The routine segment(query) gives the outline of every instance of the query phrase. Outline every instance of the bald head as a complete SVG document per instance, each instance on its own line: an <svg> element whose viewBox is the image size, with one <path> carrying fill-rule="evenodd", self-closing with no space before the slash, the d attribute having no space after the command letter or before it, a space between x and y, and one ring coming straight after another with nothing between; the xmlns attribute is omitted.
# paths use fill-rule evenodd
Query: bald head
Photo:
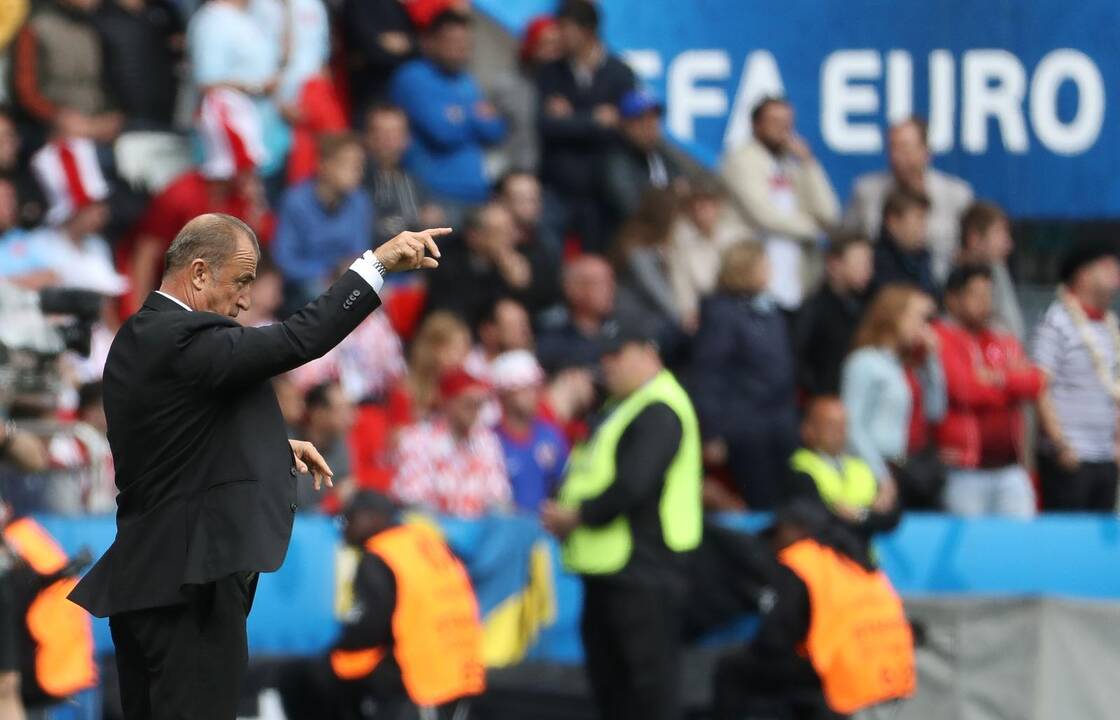
<svg viewBox="0 0 1120 720"><path fill-rule="evenodd" d="M583 255L570 262L564 270L563 279L563 289L570 311L576 315L603 320L610 316L614 309L615 297L615 285L613 271L605 259L594 255Z"/></svg>
<svg viewBox="0 0 1120 720"><path fill-rule="evenodd" d="M804 444L808 449L836 457L843 453L846 442L846 413L840 398L833 396L819 396L809 401L802 427L802 433Z"/></svg>
<svg viewBox="0 0 1120 720"><path fill-rule="evenodd" d="M235 318L241 310L248 310L250 305L249 293L260 257L260 248L254 231L242 221L229 215L215 213L198 216L184 226L173 241L165 256L165 270L160 290L181 300L194 310L213 312Z"/></svg>
<svg viewBox="0 0 1120 720"><path fill-rule="evenodd" d="M245 236L250 240L259 259L260 249L255 233L248 225L239 219L229 215L218 213L211 213L197 216L186 224L177 234L165 255L165 277L177 270L187 267L194 259L203 259L215 268L224 264L236 250L240 239Z"/></svg>

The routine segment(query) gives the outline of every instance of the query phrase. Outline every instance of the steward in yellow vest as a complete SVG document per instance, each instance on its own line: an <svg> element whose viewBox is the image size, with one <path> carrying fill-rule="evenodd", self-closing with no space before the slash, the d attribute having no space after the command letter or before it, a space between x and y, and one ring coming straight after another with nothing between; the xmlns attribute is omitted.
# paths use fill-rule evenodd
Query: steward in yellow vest
<svg viewBox="0 0 1120 720"><path fill-rule="evenodd" d="M775 524L767 533L779 560L772 575L773 603L765 611L757 634L745 649L726 656L718 663L715 682L716 718L726 720L768 713L823 720L846 716L875 705L912 696L916 687L913 635L901 601L886 576L858 556L863 554L847 533L835 534L836 526L819 502L799 500L781 510Z"/></svg>
<svg viewBox="0 0 1120 720"><path fill-rule="evenodd" d="M360 705L363 698L371 698L384 708L412 704L456 719L468 717L468 699L485 691L485 672L482 653L483 633L478 604L465 568L435 529L421 524L395 524L395 508L389 499L372 492L362 492L346 507L346 543L365 549L354 580L351 610L344 619L341 635L329 657L331 670L343 689L340 694Z"/></svg>
<svg viewBox="0 0 1120 720"><path fill-rule="evenodd" d="M602 351L604 381L612 397L588 442L572 450L558 500L544 505L541 522L563 541L563 558L568 569L582 576L585 594L581 628L588 675L601 718L654 720L678 718L678 666L683 602L686 589L685 554L699 546L702 533L700 432L692 403L674 376L662 366L655 344L641 335L624 335L612 338Z"/></svg>
<svg viewBox="0 0 1120 720"><path fill-rule="evenodd" d="M810 401L801 430L804 446L793 454L790 461L790 473L783 489L783 501L787 504L799 498L811 499L818 497L847 530L862 543L865 554L870 554L870 540L874 534L891 531L899 524L901 513L894 482L890 478L876 479L869 465L861 459L845 454L847 433L845 409L839 398L832 396L820 396Z"/></svg>
<svg viewBox="0 0 1120 720"><path fill-rule="evenodd" d="M10 591L11 610L20 621L15 627L0 627L0 632L13 633L0 642L14 641L20 650L21 692L23 703L28 707L41 707L55 704L81 691L94 687L98 680L91 623L87 613L66 598L77 582L77 575L91 560L87 551L72 561L48 532L31 517L23 517L7 525L3 531L3 544L17 559L17 564L0 578Z"/></svg>

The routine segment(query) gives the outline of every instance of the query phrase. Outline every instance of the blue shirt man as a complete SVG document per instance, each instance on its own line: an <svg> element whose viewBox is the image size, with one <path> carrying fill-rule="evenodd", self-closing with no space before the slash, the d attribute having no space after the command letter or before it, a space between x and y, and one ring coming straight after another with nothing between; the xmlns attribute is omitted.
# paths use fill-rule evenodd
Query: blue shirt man
<svg viewBox="0 0 1120 720"><path fill-rule="evenodd" d="M470 18L454 11L446 11L435 18L424 31L423 42L426 57L408 62L399 68L390 85L389 96L407 115L414 135L412 144L405 158L405 167L436 195L444 199L466 203L480 203L487 199L489 188L483 166L483 147L499 142L505 134L505 123L486 100L474 79L464 71L471 52Z"/></svg>
<svg viewBox="0 0 1120 720"><path fill-rule="evenodd" d="M502 407L502 420L497 430L504 454L514 503L518 508L536 514L544 500L550 497L561 479L569 449L566 441L560 430L539 416L540 391L544 375L535 357L528 350L514 350L499 355L491 364L490 375Z"/></svg>
<svg viewBox="0 0 1120 720"><path fill-rule="evenodd" d="M361 185L364 169L364 153L358 139L348 134L325 136L320 143L320 157L317 177L288 189L281 200L272 253L288 284L286 291L289 307L301 305L321 292L346 260L369 249L373 220L372 203Z"/></svg>

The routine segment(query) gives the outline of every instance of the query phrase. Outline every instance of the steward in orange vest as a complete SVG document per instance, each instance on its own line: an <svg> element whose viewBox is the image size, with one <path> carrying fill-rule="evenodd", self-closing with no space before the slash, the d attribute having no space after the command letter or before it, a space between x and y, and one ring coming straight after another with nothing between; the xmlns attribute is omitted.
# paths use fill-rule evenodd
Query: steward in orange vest
<svg viewBox="0 0 1120 720"><path fill-rule="evenodd" d="M394 523L396 507L386 497L367 491L356 496L347 507L345 537L347 543L365 550L353 583L353 607L344 620L341 636L330 654L330 665L345 694L357 701L366 696L385 706L408 704L437 710L440 716L466 718L469 710L468 699L485 691L485 673L482 654L483 634L478 604L466 570L435 529L423 525Z"/></svg>
<svg viewBox="0 0 1120 720"><path fill-rule="evenodd" d="M12 522L3 529L3 545L19 560L2 578L11 591L13 609L20 621L16 627L22 698L27 707L48 706L96 685L98 681L91 624L87 613L67 599L82 568L92 562L87 550L71 561L47 531L30 517L23 517Z"/></svg>
<svg viewBox="0 0 1120 720"><path fill-rule="evenodd" d="M774 600L764 610L760 629L746 649L721 658L715 676L716 717L722 720L769 713L821 720L846 717L865 708L911 696L916 688L913 634L900 600L886 576L874 567L849 532L833 532L837 526L822 503L799 500L781 511L768 535L778 557L770 577Z"/></svg>

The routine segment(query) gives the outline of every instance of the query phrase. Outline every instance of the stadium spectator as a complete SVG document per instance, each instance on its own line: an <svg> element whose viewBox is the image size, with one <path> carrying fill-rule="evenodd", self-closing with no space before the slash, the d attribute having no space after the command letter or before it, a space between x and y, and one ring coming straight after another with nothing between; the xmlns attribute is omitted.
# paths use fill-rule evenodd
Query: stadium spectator
<svg viewBox="0 0 1120 720"><path fill-rule="evenodd" d="M940 285L933 273L927 239L927 221L930 204L927 197L905 190L890 192L883 206L883 221L879 239L875 246L872 288L874 292L889 284L900 283L914 286L936 299L940 298Z"/></svg>
<svg viewBox="0 0 1120 720"><path fill-rule="evenodd" d="M892 482L879 486L870 467L865 461L847 454L847 423L844 405L836 395L821 395L809 401L801 427L802 447L791 456L789 474L782 488L782 505L786 506L802 498L822 501L845 529L860 543L863 557L872 557L871 541L874 534L893 531L902 519L896 486Z"/></svg>
<svg viewBox="0 0 1120 720"><path fill-rule="evenodd" d="M544 324L538 336L537 354L546 371L551 374L563 369L576 367L589 368L597 365L601 338L604 332L614 326L615 298L615 281L611 267L603 258L584 254L564 266L562 282L566 308L564 313Z"/></svg>
<svg viewBox="0 0 1120 720"><path fill-rule="evenodd" d="M540 163L540 139L538 129L538 98L535 78L541 67L561 58L563 49L559 28L554 17L542 15L534 18L529 22L522 36L515 69L497 78L490 90L491 99L509 128L506 141L493 152L494 175L499 176L515 170L521 170L535 175Z"/></svg>
<svg viewBox="0 0 1120 720"><path fill-rule="evenodd" d="M249 10L265 37L266 43L278 54L277 63L279 70L275 89L276 99L287 113L298 114L302 92L307 82L321 75L328 63L330 50L330 33L329 20L323 0L249 0Z"/></svg>
<svg viewBox="0 0 1120 720"><path fill-rule="evenodd" d="M610 236L599 184L590 180L602 176L605 154L616 139L619 120L618 106L625 94L636 86L634 74L622 60L607 51L599 36L600 16L598 6L588 0L564 0L556 12L564 57L540 67L536 81L539 104L539 124L542 144L541 177L546 189L564 217L563 227L579 236L585 250L604 252L609 243Z"/></svg>
<svg viewBox="0 0 1120 720"><path fill-rule="evenodd" d="M259 125L223 122L225 103L241 104L235 96L212 93L202 104L198 127L206 154L201 165L182 174L155 196L133 230L117 247L118 267L131 278L132 291L123 304L123 315L134 312L162 275L165 253L180 228L196 216L208 213L224 213L240 219L252 227L263 245L267 245L272 238L274 219L266 202L263 184L257 174L257 168L264 151L259 138Z"/></svg>
<svg viewBox="0 0 1120 720"><path fill-rule="evenodd" d="M888 144L889 170L860 176L854 183L851 201L845 217L845 226L870 238L878 238L885 204L892 191L903 190L927 197L930 203L928 238L934 280L939 283L944 282L960 245L960 218L973 199L973 190L965 180L938 171L930 166L930 149L928 145L928 131L925 121L915 116L895 124L890 130Z"/></svg>
<svg viewBox="0 0 1120 720"><path fill-rule="evenodd" d="M636 211L624 224L619 232L612 252L616 274L618 278L617 314L641 325L644 330L659 339L663 351L668 351L671 339L681 331L683 318L676 304L669 275L669 260L671 232L677 212L675 195L671 190L651 188L643 196Z"/></svg>
<svg viewBox="0 0 1120 720"><path fill-rule="evenodd" d="M106 435L107 423L104 412L102 386L100 381L83 384L78 390L78 401L75 420L63 433L53 436L49 441L48 450L52 467L66 474L66 481L75 485L79 493L81 511L88 513L102 514L116 511L116 490L113 459Z"/></svg>
<svg viewBox="0 0 1120 720"><path fill-rule="evenodd" d="M805 302L796 319L794 344L797 361L797 381L800 389L811 396L839 394L841 368L851 349L852 339L862 318L865 307L867 289L872 277L873 264L871 244L865 237L848 233L837 233L831 238L825 254L825 281L821 288Z"/></svg>
<svg viewBox="0 0 1120 720"><path fill-rule="evenodd" d="M17 204L16 225L29 229L38 226L43 220L46 209L46 202L41 189L21 151L23 142L12 115L9 111L0 109L0 179L10 182L16 194L15 199Z"/></svg>
<svg viewBox="0 0 1120 720"><path fill-rule="evenodd" d="M300 307L326 289L334 278L336 269L369 248L373 222L371 201L361 187L364 170L364 156L361 142L355 134L322 135L319 142L319 166L315 178L288 189L280 202L272 253L275 261L285 276L287 308L292 309Z"/></svg>
<svg viewBox="0 0 1120 720"><path fill-rule="evenodd" d="M365 117L364 143L367 154L367 166L366 183L374 208L375 223L372 244L376 247L409 227L438 226L444 222L444 215L438 206L429 202L423 187L402 166L402 160L410 142L408 121L403 111L392 105L379 104L371 107Z"/></svg>
<svg viewBox="0 0 1120 720"><path fill-rule="evenodd" d="M689 181L690 188L671 231L668 270L675 301L685 328L695 328L699 320L700 301L715 290L722 254L730 247L748 236L747 230L732 220L725 207L725 192L716 182L702 178Z"/></svg>
<svg viewBox="0 0 1120 720"><path fill-rule="evenodd" d="M394 496L402 502L461 517L476 517L493 511L507 509L511 502L511 492L500 441L492 430L479 421L479 415L491 392L485 382L460 367L444 372L439 381L439 413L399 432L397 444L397 472L392 485Z"/></svg>
<svg viewBox="0 0 1120 720"><path fill-rule="evenodd" d="M620 140L606 155L604 171L604 196L607 203L611 228L617 228L638 210L643 198L650 189L670 189L682 174L676 161L665 149L660 126L664 109L662 102L646 90L636 89L625 94L619 104L620 126Z"/></svg>
<svg viewBox="0 0 1120 720"><path fill-rule="evenodd" d="M802 301L805 287L812 285L819 261L817 249L821 239L839 219L839 204L828 178L806 142L794 131L794 109L786 99L767 96L755 106L751 115L753 139L743 146L730 151L723 158L722 175L752 228L765 245L772 267L770 290L781 307L788 311L797 309Z"/></svg>
<svg viewBox="0 0 1120 720"><path fill-rule="evenodd" d="M476 334L478 345L464 365L475 374L488 379L492 363L501 355L516 350L531 350L534 343L533 333L529 316L524 306L513 298L502 297L487 307L476 328Z"/></svg>
<svg viewBox="0 0 1120 720"><path fill-rule="evenodd" d="M526 171L514 170L503 176L496 185L496 200L510 212L516 225L516 244L519 251L529 260L533 281L521 294L529 310L534 316L558 304L561 300L560 282L562 242L542 220L543 204L541 185L536 176Z"/></svg>
<svg viewBox="0 0 1120 720"><path fill-rule="evenodd" d="M167 131L172 129L179 87L179 70L185 43L185 24L178 5L168 0L102 0L93 20L99 33L105 58L105 73L108 90L124 116L124 131Z"/></svg>
<svg viewBox="0 0 1120 720"><path fill-rule="evenodd" d="M502 354L491 364L490 375L501 406L501 420L496 430L503 449L514 505L521 510L536 514L545 500L553 495L559 484L568 454L568 445L560 430L543 416L540 409L545 376L535 357L527 350L514 350Z"/></svg>
<svg viewBox="0 0 1120 720"><path fill-rule="evenodd" d="M1023 404L1036 401L1045 379L1041 371L1026 360L1023 349L1014 337L992 328L993 284L988 265L962 265L951 271L946 284L946 319L936 324L942 365L945 373L949 408L936 433L943 460L948 468L944 505L950 513L967 516L993 514L1026 517L1034 516L1036 506L1032 484L1023 463L1025 432Z"/></svg>
<svg viewBox="0 0 1120 720"><path fill-rule="evenodd" d="M252 13L249 0L208 0L191 17L187 30L187 43L193 82L205 100L216 90L221 89L221 96L227 99L220 111L224 121L253 128L245 131L260 143L261 151L254 159L264 177L271 176L282 167L290 144L290 131L281 116L275 96L280 77L281 49L270 44L266 27ZM236 94L249 99L249 103L228 101L229 96Z"/></svg>
<svg viewBox="0 0 1120 720"><path fill-rule="evenodd" d="M389 96L407 114L413 133L413 141L405 157L405 166L436 196L446 201L464 204L480 203L487 199L489 189L483 166L483 148L501 141L505 132L505 124L491 103L486 100L474 78L466 70L472 48L471 17L455 10L448 10L437 15L423 31L422 43L424 57L407 62L398 69L390 85Z"/></svg>
<svg viewBox="0 0 1120 720"><path fill-rule="evenodd" d="M713 465L727 464L739 492L751 509L768 510L775 504L780 484L787 473L788 459L798 443L793 363L786 318L766 289L770 283L770 261L762 245L743 242L725 252L716 293L702 302L699 328L693 346L693 395L704 431L706 460Z"/></svg>
<svg viewBox="0 0 1120 720"><path fill-rule="evenodd" d="M0 277L6 282L10 282L29 289L36 289L57 284L59 278L50 268L50 259L37 252L37 246L32 243L36 233L27 231L17 225L19 211L16 190L9 180L0 177Z"/></svg>
<svg viewBox="0 0 1120 720"><path fill-rule="evenodd" d="M470 330L457 316L449 312L434 312L427 317L419 329L409 349L408 371L392 389L389 396L390 425L397 427L418 423L426 419L434 410L438 401L438 389L440 376L460 366L466 361L471 348Z"/></svg>
<svg viewBox="0 0 1120 720"><path fill-rule="evenodd" d="M1120 325L1111 309L1120 286L1120 268L1115 241L1091 238L1076 242L1061 263L1058 296L1046 311L1036 333L1033 357L1046 374L1048 382L1039 402L1039 420L1043 434L1038 460L1043 509L1050 511L1071 511L1114 512L1117 498L1117 462L1116 458L1117 408L1120 403Z"/></svg>
<svg viewBox="0 0 1120 720"><path fill-rule="evenodd" d="M278 64L280 68L275 90L275 100L285 121L291 125L291 143L286 175L288 184L296 184L313 176L318 164L318 135L343 132L349 129L348 118L327 71L331 47L329 18L323 0L251 0L250 11L266 36L267 43L279 53Z"/></svg>
<svg viewBox="0 0 1120 720"><path fill-rule="evenodd" d="M684 612L688 582L687 559L702 539L700 428L690 399L675 377L663 366L652 338L639 332L619 332L606 339L601 349L604 382L611 398L608 412L589 441L574 450L557 501L543 504L541 524L564 542L563 557L567 570L582 575L583 607L580 625L587 677L600 718L666 720L678 718L681 707L679 688Z"/></svg>
<svg viewBox="0 0 1120 720"><path fill-rule="evenodd" d="M385 101L390 81L398 67L418 53L418 41L415 28L404 3L399 0L343 0L336 27L342 34L346 53L351 101L355 118L364 118L371 107Z"/></svg>
<svg viewBox="0 0 1120 720"><path fill-rule="evenodd" d="M306 393L304 401L305 416L300 435L314 445L333 472L333 491L345 500L355 490L350 450L346 439L355 419L354 407L337 381L327 381L313 387ZM297 478L297 504L299 508L310 511L318 509L324 498L314 487L311 477Z"/></svg>
<svg viewBox="0 0 1120 720"><path fill-rule="evenodd" d="M99 0L49 0L39 4L17 37L12 58L12 81L13 95L26 120L34 124L35 133L30 136L33 145L44 140L48 131L56 128L66 137L87 138L100 143L110 143L122 129L123 117L114 106L109 87L102 44L91 19Z"/></svg>
<svg viewBox="0 0 1120 720"><path fill-rule="evenodd" d="M428 310L448 310L456 313L471 326L475 326L486 310L496 299L505 296L521 297L531 286L534 279L532 262L521 252L532 248L517 247L517 230L511 213L501 204L491 202L468 213L463 222L463 232L460 241L453 240L442 247L444 260L432 275L428 295Z"/></svg>
<svg viewBox="0 0 1120 720"><path fill-rule="evenodd" d="M855 349L843 365L841 376L841 395L848 418L848 446L851 453L867 462L881 488L895 481L896 470L906 462L911 415L916 403L906 376L905 358L917 347L925 350L925 360L918 372L922 390L922 406L926 417L933 421L941 420L945 410L945 379L937 352L937 336L930 323L935 307L930 299L918 290L902 285L889 285L881 290L870 305L856 334L853 345Z"/></svg>
<svg viewBox="0 0 1120 720"><path fill-rule="evenodd" d="M1010 222L1001 208L990 202L976 201L967 208L961 218L961 250L958 260L960 264L974 264L987 266L991 270L993 286L993 321L995 325L1012 334L1020 343L1024 341L1026 332L1023 314L1015 287L1008 268L1007 261L1013 249L1013 241L1010 230Z"/></svg>
<svg viewBox="0 0 1120 720"><path fill-rule="evenodd" d="M47 266L57 277L60 286L91 290L113 298L129 290L128 278L116 272L108 244L101 234L108 219L108 210L105 201L110 191L99 166L93 142L87 139L55 140L38 151L32 161L32 167L51 203L46 216L49 225L35 232L30 240L37 256L43 258Z"/></svg>

